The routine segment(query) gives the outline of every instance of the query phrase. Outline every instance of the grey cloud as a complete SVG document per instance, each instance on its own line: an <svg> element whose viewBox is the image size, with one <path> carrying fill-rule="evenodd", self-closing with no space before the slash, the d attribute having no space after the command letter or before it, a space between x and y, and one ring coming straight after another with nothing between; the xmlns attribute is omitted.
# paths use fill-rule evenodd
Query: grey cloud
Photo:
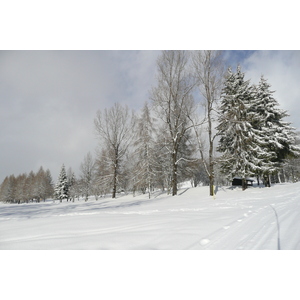
<svg viewBox="0 0 300 300"><path fill-rule="evenodd" d="M89 151L93 152L97 144L94 133L93 122L97 110L110 106L115 102L125 103L134 108L140 108L146 99L148 91L152 83L156 57L159 52L147 51L1 51L0 56L0 143L1 150L0 165L0 182L7 175L18 174L32 170L37 171L40 165L50 169L55 180L62 162L76 171L85 154Z"/></svg>

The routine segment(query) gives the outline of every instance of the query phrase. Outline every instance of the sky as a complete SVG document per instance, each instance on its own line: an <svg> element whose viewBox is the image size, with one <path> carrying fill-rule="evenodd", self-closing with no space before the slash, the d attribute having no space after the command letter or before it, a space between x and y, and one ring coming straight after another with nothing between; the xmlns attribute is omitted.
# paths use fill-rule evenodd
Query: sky
<svg viewBox="0 0 300 300"><path fill-rule="evenodd" d="M0 51L0 58L0 145L1 149L0 166L0 182L6 175L36 172L41 165L45 170L49 168L55 182L62 163L67 169L71 166L77 175L80 164L88 152L95 154L95 149L98 143L94 130L94 120L97 111L112 106L116 101L131 108L138 110L148 98L148 90L152 83L155 69L156 51Z"/></svg>
<svg viewBox="0 0 300 300"><path fill-rule="evenodd" d="M149 98L149 90L155 83L156 59L161 51L20 51L8 51L0 51L0 145L1 149L0 164L0 183L8 175L18 175L32 171L37 172L40 166L51 171L55 183L61 166L64 163L67 169L71 167L78 176L80 164L83 160L85 155L89 152L95 157L95 151L99 142L95 134L94 121L97 111L111 107L116 101L138 111ZM232 66L233 71L239 63L247 79L251 79L251 83L257 84L262 74L268 81L281 108L287 110L290 114L289 121L300 131L298 96L300 77L300 51L255 51L224 51L224 57L228 65Z"/></svg>

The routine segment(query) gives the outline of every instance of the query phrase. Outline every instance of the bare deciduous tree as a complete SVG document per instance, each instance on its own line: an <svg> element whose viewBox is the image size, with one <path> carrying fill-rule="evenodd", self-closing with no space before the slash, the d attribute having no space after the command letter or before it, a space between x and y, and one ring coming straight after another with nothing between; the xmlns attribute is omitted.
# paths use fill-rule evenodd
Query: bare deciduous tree
<svg viewBox="0 0 300 300"><path fill-rule="evenodd" d="M94 122L97 135L98 135L103 143L103 147L108 155L107 157L112 164L113 168L113 172L112 177L113 183L112 198L116 198L117 186L120 173L120 167L122 160L126 153L133 136L133 130L135 123L135 117L133 111L131 114L127 106L123 106L117 103L113 107L109 109L105 109L104 112L98 111Z"/></svg>
<svg viewBox="0 0 300 300"><path fill-rule="evenodd" d="M103 148L102 147L101 151L98 151L97 155L95 171L95 185L96 183L99 189L99 195L102 196L106 195L108 193L112 190L113 176L113 170L112 163L110 159L113 153L109 154L107 149Z"/></svg>
<svg viewBox="0 0 300 300"><path fill-rule="evenodd" d="M206 50L194 51L192 58L195 74L200 92L203 98L203 102L205 109L205 124L207 124L208 140L208 162L204 158L204 149L202 140L201 140L198 128L194 127L196 135L201 158L208 176L210 185L210 195L214 196L214 166L215 162L213 157L214 151L214 140L216 136L213 131L214 114L218 99L219 101L225 70L225 65L223 60L221 51Z"/></svg>
<svg viewBox="0 0 300 300"><path fill-rule="evenodd" d="M141 116L137 119L136 134L134 143L135 149L134 154L136 158L136 162L134 164L133 175L134 173L134 189L140 189L144 194L148 189L149 200L151 196L151 189L153 188L154 174L154 134L155 130L153 122L154 120L151 116L149 108L147 102L146 102L143 107Z"/></svg>
<svg viewBox="0 0 300 300"><path fill-rule="evenodd" d="M184 157L179 157L179 149L183 142L185 136L192 125L188 116L191 115L195 107L194 101L192 95L192 91L195 85L188 64L189 60L187 51L163 51L157 62L157 86L152 89L151 99L152 99L154 108L158 116L167 126L169 143L171 146L169 153L172 158L172 196L177 195L177 184L178 164L180 160L185 159Z"/></svg>
<svg viewBox="0 0 300 300"><path fill-rule="evenodd" d="M80 173L80 178L82 182L82 191L85 197L85 201L88 201L88 198L90 194L92 188L92 184L94 173L94 169L95 165L94 161L90 152L84 157L84 161L81 163L80 167L81 175Z"/></svg>

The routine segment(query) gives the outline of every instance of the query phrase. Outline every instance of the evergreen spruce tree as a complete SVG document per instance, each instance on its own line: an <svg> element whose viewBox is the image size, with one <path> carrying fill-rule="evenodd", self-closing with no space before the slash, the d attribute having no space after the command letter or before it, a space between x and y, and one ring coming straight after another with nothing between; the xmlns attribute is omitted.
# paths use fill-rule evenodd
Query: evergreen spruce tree
<svg viewBox="0 0 300 300"><path fill-rule="evenodd" d="M225 81L225 85L222 91L219 124L217 128L220 139L217 151L224 153L220 159L222 173L229 177L240 176L243 182L243 189L246 189L245 181L246 177L254 175L259 170L259 159L263 154L262 150L259 146L260 142L260 137L254 129L251 124L254 115L250 113L253 104L254 92L253 87L249 86L249 81L244 81L244 73L241 72L241 69L238 65L236 74L229 69L228 74Z"/></svg>
<svg viewBox="0 0 300 300"><path fill-rule="evenodd" d="M57 183L55 189L55 198L61 201L60 202L65 199L68 200L69 197L68 192L68 181L64 164L63 164L61 168L61 169Z"/></svg>
<svg viewBox="0 0 300 300"><path fill-rule="evenodd" d="M270 175L278 174L279 170L283 168L287 158L300 156L300 148L295 145L295 139L296 135L295 130L289 123L284 121L284 118L288 116L287 112L278 108L278 103L273 96L274 92L270 90L270 86L262 75L258 86L249 86L249 81L244 81L244 75L239 66L235 74L229 69L228 74L222 94L222 98L218 128L218 133L221 137L219 143L218 151L224 153L220 159L222 172L230 176L240 176L245 181L246 176L259 175L264 177L265 186L270 186Z"/></svg>
<svg viewBox="0 0 300 300"><path fill-rule="evenodd" d="M266 185L270 186L269 175L276 174L283 168L286 158L299 156L300 150L295 144L295 137L296 135L295 130L290 123L284 121L284 118L288 116L287 112L278 108L279 104L273 96L274 91L269 90L271 86L263 76L262 76L258 85L256 88L255 101L251 111L256 116L252 123L253 128L259 133L261 142L260 147L264 150L263 158L260 165L260 175L263 175L264 179Z"/></svg>

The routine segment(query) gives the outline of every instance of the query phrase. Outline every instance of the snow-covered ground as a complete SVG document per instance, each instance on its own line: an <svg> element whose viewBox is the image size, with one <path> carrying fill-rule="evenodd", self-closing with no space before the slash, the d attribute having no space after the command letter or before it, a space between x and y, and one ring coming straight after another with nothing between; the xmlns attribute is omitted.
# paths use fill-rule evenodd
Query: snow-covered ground
<svg viewBox="0 0 300 300"><path fill-rule="evenodd" d="M255 186L243 191L239 188L222 187L218 189L215 199L208 196L208 187L187 188L183 186L179 191L179 195L174 197L164 194L156 194L149 200L146 195L123 195L115 199L101 198L97 201L92 199L87 202L82 201L55 203L48 201L44 203L16 204L0 204L0 249L136 249L275 249L300 249L300 183L293 184L280 184L267 188Z"/></svg>

